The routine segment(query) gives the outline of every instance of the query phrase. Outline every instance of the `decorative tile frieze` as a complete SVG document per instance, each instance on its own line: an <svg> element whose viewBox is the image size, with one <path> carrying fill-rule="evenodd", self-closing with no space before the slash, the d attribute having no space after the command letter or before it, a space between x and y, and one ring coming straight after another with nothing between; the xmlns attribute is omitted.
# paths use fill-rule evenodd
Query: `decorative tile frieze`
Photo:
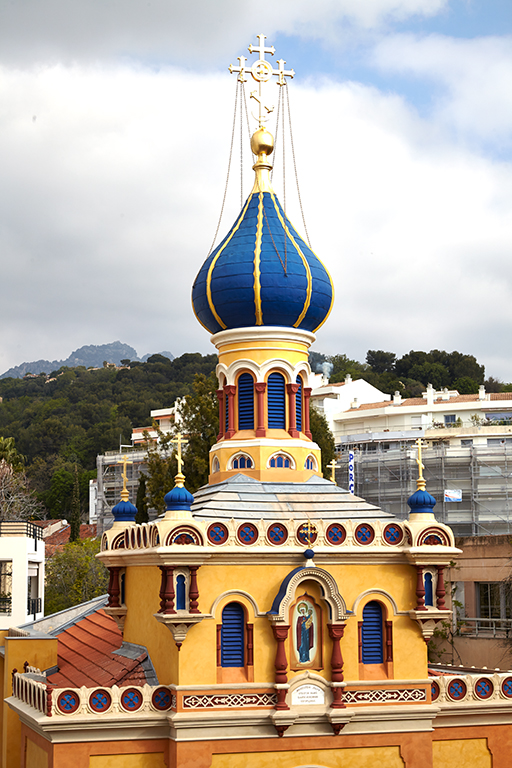
<svg viewBox="0 0 512 768"><path fill-rule="evenodd" d="M234 694L192 695L187 695L183 696L183 709L205 709L226 708L257 707L271 707L275 705L277 701L277 695L273 693L244 693Z"/></svg>
<svg viewBox="0 0 512 768"><path fill-rule="evenodd" d="M346 704L370 704L393 703L406 703L427 702L427 694L425 688L408 688L406 689L369 689L354 691L344 691L343 696L343 702Z"/></svg>

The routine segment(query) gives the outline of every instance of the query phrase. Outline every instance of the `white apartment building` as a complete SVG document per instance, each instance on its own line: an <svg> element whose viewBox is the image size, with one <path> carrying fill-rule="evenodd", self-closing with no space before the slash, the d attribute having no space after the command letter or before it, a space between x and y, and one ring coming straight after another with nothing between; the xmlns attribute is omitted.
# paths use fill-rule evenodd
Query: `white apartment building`
<svg viewBox="0 0 512 768"><path fill-rule="evenodd" d="M44 613L45 545L43 539L43 532L41 528L29 522L20 521L0 522L0 630L7 630L12 627L42 618Z"/></svg>
<svg viewBox="0 0 512 768"><path fill-rule="evenodd" d="M329 419L339 457L337 475L339 485L347 485L349 451L354 453L356 494L401 517L407 514L407 497L414 491L417 472L413 443L420 436L425 442L424 459L428 490L437 498L436 514L440 520L452 526L458 535L476 535L512 532L512 393L489 393L481 386L477 395L461 395L455 390L436 391L429 385L421 397L404 399L397 392L392 399L385 395L374 402L364 402L354 399L347 406L346 399L337 412L330 411Z"/></svg>

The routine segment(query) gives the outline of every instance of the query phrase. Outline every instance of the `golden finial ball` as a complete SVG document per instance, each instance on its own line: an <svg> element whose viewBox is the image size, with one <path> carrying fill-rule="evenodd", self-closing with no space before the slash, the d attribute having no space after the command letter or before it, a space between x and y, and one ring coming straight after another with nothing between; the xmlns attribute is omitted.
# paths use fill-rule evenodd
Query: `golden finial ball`
<svg viewBox="0 0 512 768"><path fill-rule="evenodd" d="M273 152L274 146L274 140L272 134L263 127L261 127L251 136L251 149L254 155L258 156L262 154L269 155Z"/></svg>

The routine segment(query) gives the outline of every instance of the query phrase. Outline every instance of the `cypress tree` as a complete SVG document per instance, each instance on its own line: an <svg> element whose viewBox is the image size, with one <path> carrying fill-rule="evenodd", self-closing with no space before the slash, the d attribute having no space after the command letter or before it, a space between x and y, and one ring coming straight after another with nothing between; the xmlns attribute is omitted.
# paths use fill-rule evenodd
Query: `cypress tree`
<svg viewBox="0 0 512 768"><path fill-rule="evenodd" d="M80 520L81 516L79 487L78 468L75 463L73 493L72 497L70 520L70 542L78 541L80 538Z"/></svg>

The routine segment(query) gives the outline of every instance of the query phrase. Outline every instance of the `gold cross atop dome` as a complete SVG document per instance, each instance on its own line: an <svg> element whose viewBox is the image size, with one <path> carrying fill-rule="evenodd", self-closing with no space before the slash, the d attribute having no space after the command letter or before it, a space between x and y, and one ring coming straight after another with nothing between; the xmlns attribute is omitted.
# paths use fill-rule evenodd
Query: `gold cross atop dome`
<svg viewBox="0 0 512 768"><path fill-rule="evenodd" d="M182 454L182 446L187 444L188 441L184 440L181 432L177 432L176 437L170 440L172 444L176 443L176 455L178 467L178 473L175 477L175 482L178 487L182 487L184 484L185 477L182 472L183 463Z"/></svg>
<svg viewBox="0 0 512 768"><path fill-rule="evenodd" d="M329 468L331 472L331 482L336 483L335 477L336 461L337 460L333 459L332 460L328 465Z"/></svg>
<svg viewBox="0 0 512 768"><path fill-rule="evenodd" d="M275 51L273 46L266 47L264 43L266 36L262 34L256 35L259 40L259 46L249 45L248 49L249 53L258 53L259 57L250 67L246 67L247 57L242 56L238 57L239 66L230 65L228 71L238 73L238 81L242 83L246 82L246 74L250 74L254 80L258 82L258 96L256 96L256 91L251 93L251 97L257 101L259 105L259 127L261 128L265 118L264 109L268 115L274 108L263 105L262 92L262 83L269 81L275 75L278 79L278 85L283 87L286 83L285 77L293 78L295 74L294 70L284 70L286 60L277 60L278 68L274 68L270 62L266 60L265 54L274 55Z"/></svg>
<svg viewBox="0 0 512 768"><path fill-rule="evenodd" d="M418 438L415 442L417 449L417 455L416 462L418 465L418 469L417 490L425 490L426 486L426 482L423 475L424 464L422 462L422 448L426 448L428 444L423 442L421 438Z"/></svg>
<svg viewBox="0 0 512 768"><path fill-rule="evenodd" d="M124 457L116 462L123 465L122 477L123 479L123 488L121 494L121 499L125 502L129 500L129 493L127 489L127 464L133 464L133 462L128 460L126 456L122 456Z"/></svg>

